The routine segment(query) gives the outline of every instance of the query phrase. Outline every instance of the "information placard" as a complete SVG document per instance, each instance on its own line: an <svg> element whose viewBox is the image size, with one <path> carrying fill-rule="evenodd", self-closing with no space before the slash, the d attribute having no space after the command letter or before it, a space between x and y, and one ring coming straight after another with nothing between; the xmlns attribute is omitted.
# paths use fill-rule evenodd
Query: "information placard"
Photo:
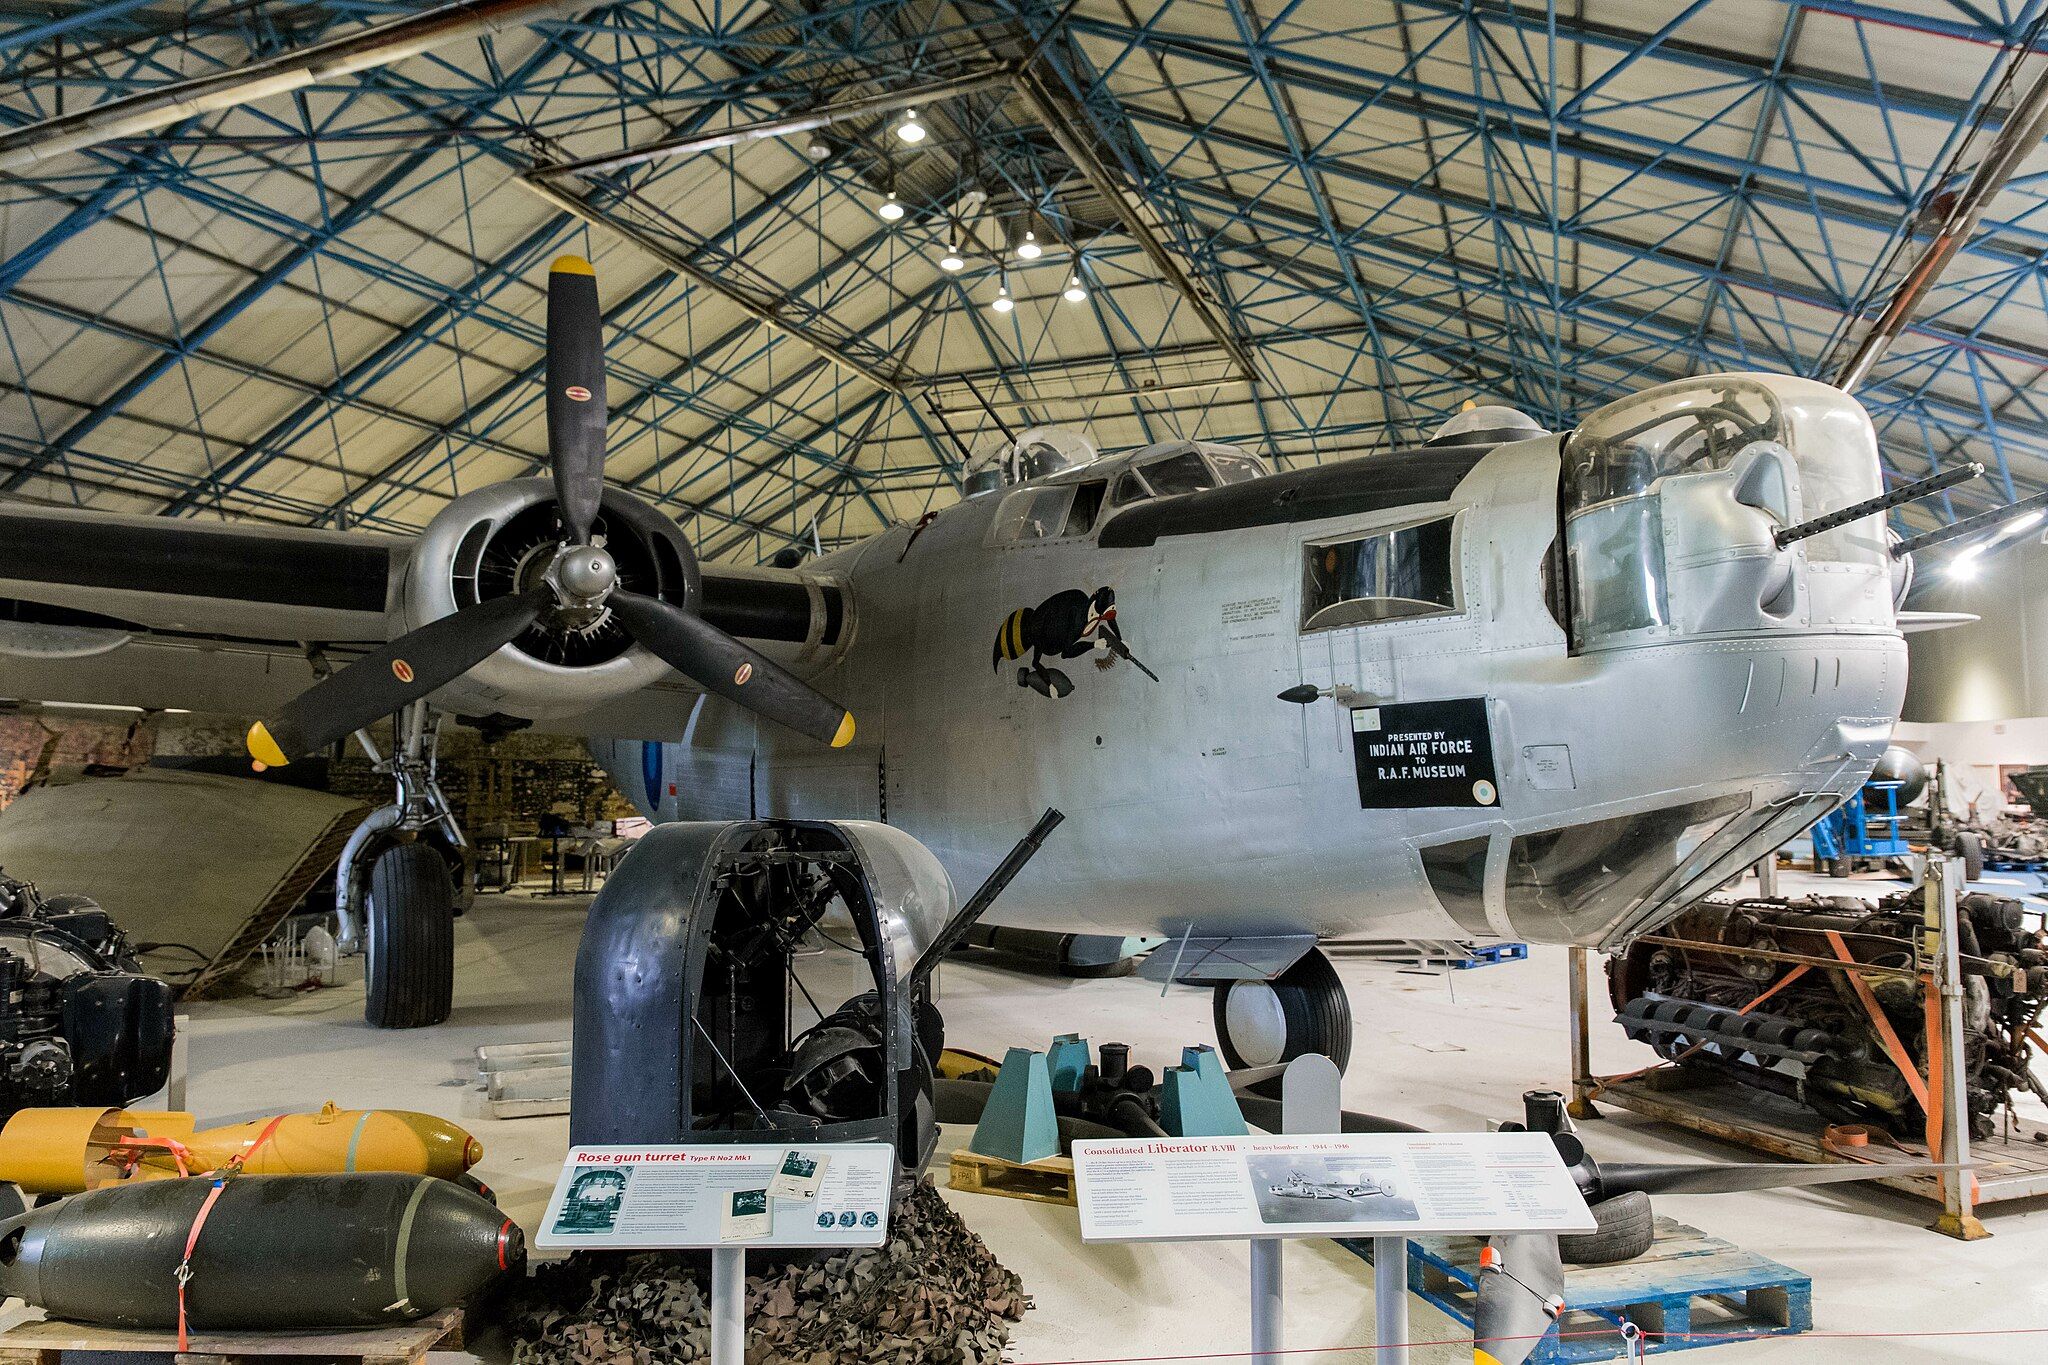
<svg viewBox="0 0 2048 1365"><path fill-rule="evenodd" d="M1354 762L1361 806L1367 809L1398 809L1496 806L1498 795L1487 702L1483 697L1361 707L1351 710Z"/></svg>
<svg viewBox="0 0 2048 1365"><path fill-rule="evenodd" d="M627 1249L878 1246L886 1239L894 1174L894 1151L884 1143L792 1144L765 1145L588 1146L570 1149L534 1242L542 1248Z"/></svg>
<svg viewBox="0 0 2048 1365"><path fill-rule="evenodd" d="M1083 1241L1136 1241L1235 1238L1591 1231L1596 1223L1550 1138L1539 1132L1429 1134L1345 1134L1228 1138L1088 1139L1073 1143Z"/></svg>

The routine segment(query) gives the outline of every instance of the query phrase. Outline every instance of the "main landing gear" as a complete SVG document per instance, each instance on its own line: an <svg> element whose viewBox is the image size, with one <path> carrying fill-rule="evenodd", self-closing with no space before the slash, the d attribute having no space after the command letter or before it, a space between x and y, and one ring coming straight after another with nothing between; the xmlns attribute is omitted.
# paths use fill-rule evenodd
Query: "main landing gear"
<svg viewBox="0 0 2048 1365"><path fill-rule="evenodd" d="M1332 1059L1341 1071L1347 1066L1352 1041L1352 1022L1348 999L1334 967L1322 950L1314 948L1272 981L1228 981L1215 986L1213 1002L1214 1027L1222 1054L1232 1068L1279 1064L1309 1053L1319 1053Z"/></svg>
<svg viewBox="0 0 2048 1365"><path fill-rule="evenodd" d="M440 719L417 701L398 714L393 754L382 756L363 731L356 734L379 771L394 777L396 800L372 813L349 839L336 868L336 892L340 949L366 952L365 1020L375 1028L413 1028L443 1023L451 1014L454 970L453 921L466 897L466 841L436 780L436 756Z"/></svg>

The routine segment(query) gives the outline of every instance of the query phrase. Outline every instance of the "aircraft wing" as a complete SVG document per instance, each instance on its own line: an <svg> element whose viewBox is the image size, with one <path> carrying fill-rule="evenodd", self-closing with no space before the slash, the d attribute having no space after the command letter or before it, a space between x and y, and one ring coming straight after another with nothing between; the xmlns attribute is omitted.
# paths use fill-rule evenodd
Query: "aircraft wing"
<svg viewBox="0 0 2048 1365"><path fill-rule="evenodd" d="M282 704L314 678L305 643L328 647L338 662L383 639L392 567L410 542L390 537L109 514L0 503L0 698L251 714Z"/></svg>
<svg viewBox="0 0 2048 1365"><path fill-rule="evenodd" d="M273 713L316 680L312 649L337 667L386 642L394 631L392 609L417 543L408 537L113 514L0 502L0 699L187 710L246 716ZM812 650L837 640L845 622L841 588L793 571L704 566L702 614L711 624L769 650ZM652 739L680 739L698 688L673 672L651 686L540 727L565 732Z"/></svg>

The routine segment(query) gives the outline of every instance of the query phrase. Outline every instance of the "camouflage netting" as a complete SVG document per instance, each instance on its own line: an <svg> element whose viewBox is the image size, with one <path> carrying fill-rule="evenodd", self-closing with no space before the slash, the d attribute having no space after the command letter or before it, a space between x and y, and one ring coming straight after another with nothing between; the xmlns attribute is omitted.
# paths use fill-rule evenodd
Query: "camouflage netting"
<svg viewBox="0 0 2048 1365"><path fill-rule="evenodd" d="M896 1211L889 1241L883 1247L837 1253L821 1260L748 1276L748 1365L999 1365L1012 1323L1031 1305L1017 1276L1002 1266L926 1181ZM700 1273L681 1254L579 1254L567 1261L541 1266L508 1306L513 1365L685 1365L709 1355L709 1313Z"/></svg>

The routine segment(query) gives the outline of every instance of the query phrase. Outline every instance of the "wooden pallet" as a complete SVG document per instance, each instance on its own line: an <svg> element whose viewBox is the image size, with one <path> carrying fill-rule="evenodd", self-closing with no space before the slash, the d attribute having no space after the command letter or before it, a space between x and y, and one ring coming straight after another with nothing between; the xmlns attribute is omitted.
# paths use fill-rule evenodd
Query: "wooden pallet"
<svg viewBox="0 0 2048 1365"><path fill-rule="evenodd" d="M1545 1338L1528 1358L1529 1365L1566 1365L1626 1358L1621 1323L1631 1320L1647 1334L1640 1347L1645 1355L1694 1349L1762 1336L1792 1335L1812 1329L1811 1277L1660 1215L1656 1221L1656 1243L1642 1258L1611 1266L1566 1266L1564 1296L1567 1307L1554 1334ZM1409 1242L1408 1288L1470 1329L1473 1323L1480 1238L1420 1238ZM1369 1260L1370 1241L1345 1240L1339 1244Z"/></svg>
<svg viewBox="0 0 2048 1365"><path fill-rule="evenodd" d="M1074 1206L1078 1203L1074 1175L1074 1163L1070 1157L1057 1156L1026 1164L1013 1163L961 1148L950 1154L950 1187L956 1190L998 1195L1037 1202Z"/></svg>
<svg viewBox="0 0 2048 1365"><path fill-rule="evenodd" d="M144 1355L172 1357L179 1365L252 1361L291 1361L298 1365L312 1359L379 1365L418 1365L429 1351L455 1351L463 1347L463 1310L453 1306L416 1321L364 1329L276 1332L191 1332L187 1351L179 1352L175 1331L105 1327L49 1319L22 1323L0 1334L0 1365L60 1365L64 1356Z"/></svg>
<svg viewBox="0 0 2048 1365"><path fill-rule="evenodd" d="M1593 1099L1593 1105L1619 1107L1773 1155L1811 1163L1835 1163L1843 1160L1821 1144L1825 1121L1789 1101L1725 1080L1677 1068L1661 1070L1604 1087ZM1969 1152L1978 1206L2048 1194L2048 1127L2023 1118L1990 1139L1972 1139ZM1939 1204L1942 1200L1939 1179L1929 1173L1879 1179L1879 1183ZM1863 1150L1873 1162L1922 1162L1928 1159L1924 1144L1907 1140L1895 1149L1875 1143Z"/></svg>

